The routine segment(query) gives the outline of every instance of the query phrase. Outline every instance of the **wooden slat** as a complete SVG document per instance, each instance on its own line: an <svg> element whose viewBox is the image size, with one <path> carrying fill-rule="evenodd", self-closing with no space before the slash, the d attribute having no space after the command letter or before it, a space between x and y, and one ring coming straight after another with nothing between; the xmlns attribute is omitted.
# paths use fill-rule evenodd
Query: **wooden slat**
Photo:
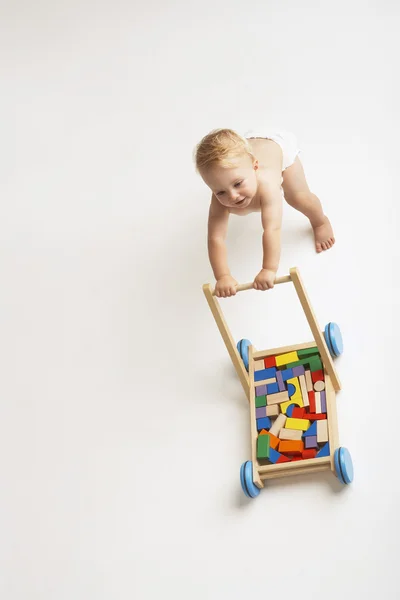
<svg viewBox="0 0 400 600"><path fill-rule="evenodd" d="M287 470L291 471L302 468L311 468L311 471L314 467L318 467L324 465L330 467L330 457L323 457L319 458L307 459L300 461L259 466L258 471L261 476L268 473L276 473Z"/></svg>
<svg viewBox="0 0 400 600"><path fill-rule="evenodd" d="M210 283L203 286L203 291L222 337L239 378L247 398L249 399L249 377L242 360L237 350L236 345L225 320L217 298L212 295Z"/></svg>
<svg viewBox="0 0 400 600"><path fill-rule="evenodd" d="M299 468L295 470L290 470L282 471L274 473L264 473L260 475L261 479L263 480L281 478L289 476L301 475L314 473L329 470L329 465L325 464L319 466L304 468ZM297 461L292 464L300 465L303 461Z"/></svg>
<svg viewBox="0 0 400 600"><path fill-rule="evenodd" d="M292 351L314 347L317 345L314 339L314 341L301 344L287 346L275 348L267 350L258 351L254 353L254 359L256 360L264 358L275 355L282 354Z"/></svg>
<svg viewBox="0 0 400 600"><path fill-rule="evenodd" d="M330 376L334 389L337 391L341 389L340 381L335 369L332 359L325 341L324 335L322 334L313 310L310 303L307 293L303 284L299 273L296 268L290 268L290 274L301 304L309 324L311 330L314 337L324 365Z"/></svg>
<svg viewBox="0 0 400 600"><path fill-rule="evenodd" d="M249 346L249 372L250 392L249 396L250 410L251 455L253 466L253 481L256 486L260 488L264 487L264 486L258 473L259 464L257 458L257 438L258 436L256 424L255 392L254 379L254 370L253 347Z"/></svg>
<svg viewBox="0 0 400 600"><path fill-rule="evenodd" d="M328 431L331 466L331 470L335 473L334 458L334 452L339 446L339 438L337 418L336 395L329 376L325 371L325 382L326 404L327 409Z"/></svg>

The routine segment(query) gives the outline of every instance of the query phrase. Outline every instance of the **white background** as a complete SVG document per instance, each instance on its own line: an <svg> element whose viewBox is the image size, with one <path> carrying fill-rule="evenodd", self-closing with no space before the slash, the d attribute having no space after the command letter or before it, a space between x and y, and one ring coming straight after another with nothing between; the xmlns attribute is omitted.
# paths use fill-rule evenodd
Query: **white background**
<svg viewBox="0 0 400 600"><path fill-rule="evenodd" d="M269 598L397 598L399 539L399 415L398 344L399 108L398 70L400 10L396 1L210 1L46 0L0 1L1 120L0 191L0 595L4 600L241 599L264 595ZM272 481L256 500L247 501L239 486L239 467L250 456L248 405L204 297L201 284L213 281L205 246L209 193L193 169L192 152L199 139L213 127L232 127L241 131L262 126L288 129L297 135L308 180L334 225L337 244L329 252L316 255L307 219L285 205L280 276L298 266L322 329L328 320L340 323L346 351L336 364L343 387L337 398L340 439L353 455L355 483L343 489L332 473ZM221 303L234 338L249 337L258 349L311 340L311 334L292 286L286 285L265 293L250 291ZM259 215L231 219L228 242L231 271L240 282L252 281L261 266L261 227Z"/></svg>

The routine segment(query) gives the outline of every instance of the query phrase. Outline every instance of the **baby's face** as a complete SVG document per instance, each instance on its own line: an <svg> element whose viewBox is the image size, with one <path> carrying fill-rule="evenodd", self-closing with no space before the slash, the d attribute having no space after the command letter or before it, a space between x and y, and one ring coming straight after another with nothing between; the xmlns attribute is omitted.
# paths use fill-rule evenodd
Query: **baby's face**
<svg viewBox="0 0 400 600"><path fill-rule="evenodd" d="M257 181L256 172L258 168L258 161L254 161L248 156L237 158L230 160L236 166L230 167L213 166L201 173L202 178L221 204L229 208L244 208L248 206L255 195L257 191Z"/></svg>

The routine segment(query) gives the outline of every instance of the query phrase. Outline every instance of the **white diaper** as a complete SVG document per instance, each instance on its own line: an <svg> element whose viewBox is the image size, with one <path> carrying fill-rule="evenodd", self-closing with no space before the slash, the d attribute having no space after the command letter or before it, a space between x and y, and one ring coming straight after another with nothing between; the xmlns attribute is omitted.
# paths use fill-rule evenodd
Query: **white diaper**
<svg viewBox="0 0 400 600"><path fill-rule="evenodd" d="M282 171L283 171L293 164L297 156L301 150L299 149L296 136L292 133L283 131L277 132L271 132L259 130L249 130L244 135L245 138L263 138L275 141L282 148L283 156Z"/></svg>

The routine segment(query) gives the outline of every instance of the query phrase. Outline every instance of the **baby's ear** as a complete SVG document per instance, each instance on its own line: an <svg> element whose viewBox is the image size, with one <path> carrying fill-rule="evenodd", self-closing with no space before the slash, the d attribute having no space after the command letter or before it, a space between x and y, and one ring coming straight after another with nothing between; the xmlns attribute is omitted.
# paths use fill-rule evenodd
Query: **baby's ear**
<svg viewBox="0 0 400 600"><path fill-rule="evenodd" d="M257 159L256 159L253 164L253 168L255 171L258 170L259 166L259 163Z"/></svg>

